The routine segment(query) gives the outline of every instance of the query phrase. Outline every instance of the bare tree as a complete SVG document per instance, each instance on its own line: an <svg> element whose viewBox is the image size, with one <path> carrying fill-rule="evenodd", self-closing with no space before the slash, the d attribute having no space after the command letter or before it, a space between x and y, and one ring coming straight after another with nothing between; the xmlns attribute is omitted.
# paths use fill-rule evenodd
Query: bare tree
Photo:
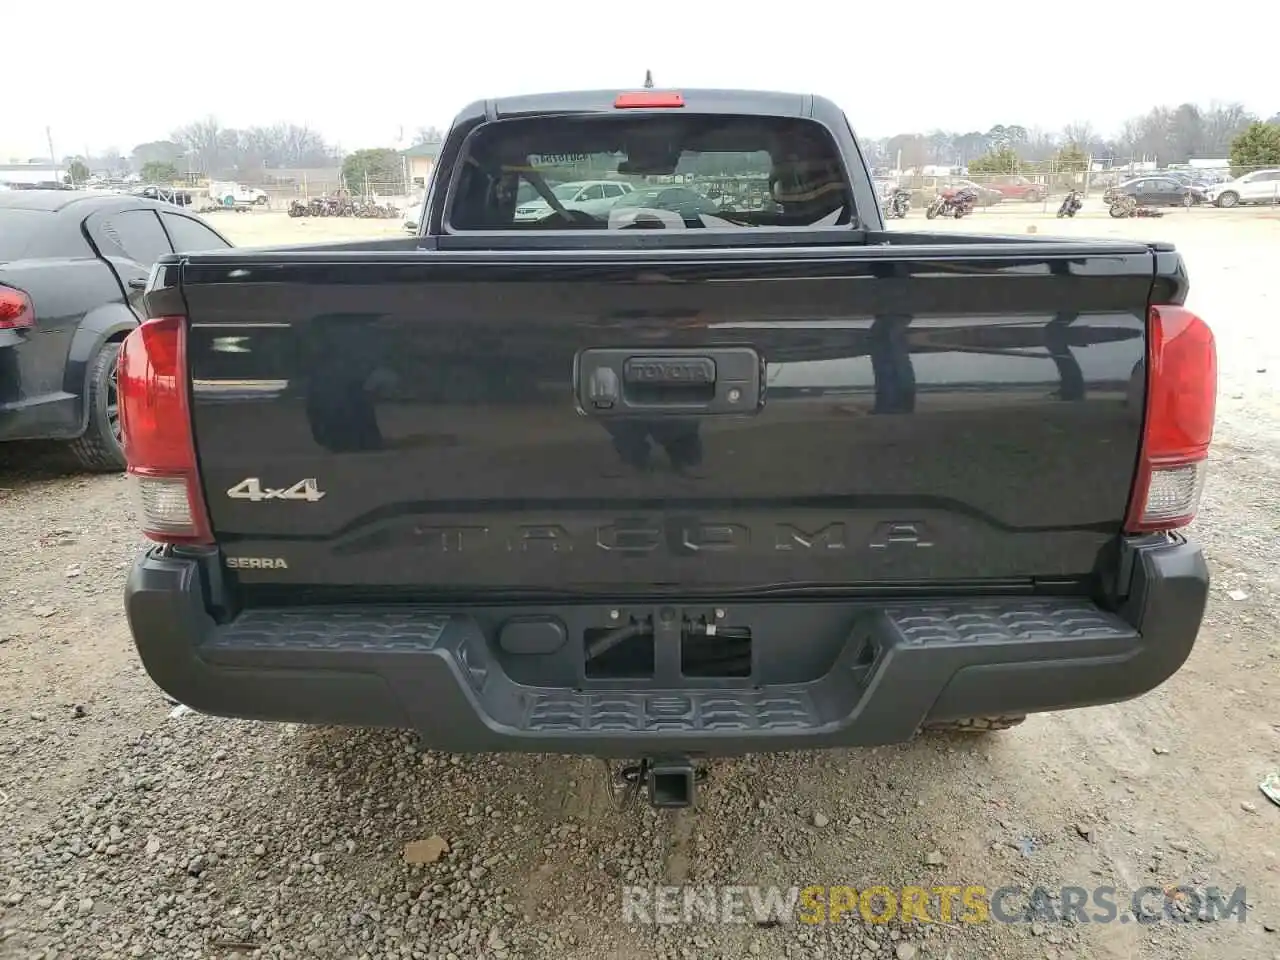
<svg viewBox="0 0 1280 960"><path fill-rule="evenodd" d="M1229 156L1232 141L1252 123L1256 118L1239 103L1213 103L1202 115L1203 136L1204 140L1202 147L1206 158L1224 158ZM1277 119L1271 122L1280 122L1280 114Z"/></svg>
<svg viewBox="0 0 1280 960"><path fill-rule="evenodd" d="M1091 123L1086 120L1076 120L1063 127L1063 136L1066 142L1083 148L1094 139L1095 133Z"/></svg>
<svg viewBox="0 0 1280 960"><path fill-rule="evenodd" d="M433 125L418 127L413 137L413 146L429 143L437 143L442 142L445 136L445 131L439 127Z"/></svg>
<svg viewBox="0 0 1280 960"><path fill-rule="evenodd" d="M1193 104L1185 103L1175 108L1170 117L1167 161L1181 163L1198 156L1202 155L1205 141L1203 116L1199 108Z"/></svg>
<svg viewBox="0 0 1280 960"><path fill-rule="evenodd" d="M171 140L157 140L139 144L134 147L131 153L132 169L140 171L143 166L149 163L167 163L182 166L179 162L183 155L183 146Z"/></svg>
<svg viewBox="0 0 1280 960"><path fill-rule="evenodd" d="M1026 144L1018 148L1019 156L1026 160L1038 162L1051 159L1057 152L1059 148L1058 138L1053 134L1040 128L1032 128L1029 132Z"/></svg>
<svg viewBox="0 0 1280 960"><path fill-rule="evenodd" d="M885 146L885 153L890 164L896 165L900 162L902 170L917 169L928 163L929 147L927 139L918 134L901 134L896 136L889 138Z"/></svg>
<svg viewBox="0 0 1280 960"><path fill-rule="evenodd" d="M170 138L179 144L188 152L191 169L204 173L219 171L221 165L222 129L216 118L209 116L203 120L192 122L174 131Z"/></svg>
<svg viewBox="0 0 1280 960"><path fill-rule="evenodd" d="M327 144L319 133L304 125L278 123L271 126L240 129L222 127L214 117L186 125L173 133L173 140L187 152L192 169L214 176L232 176L251 181L257 180L271 168L300 168L336 166L340 158L336 149Z"/></svg>
<svg viewBox="0 0 1280 960"><path fill-rule="evenodd" d="M1137 120L1131 118L1123 124L1116 142L1117 150L1117 159L1132 160L1138 158L1140 153L1142 136L1141 127Z"/></svg>
<svg viewBox="0 0 1280 960"><path fill-rule="evenodd" d="M279 124L272 128L277 139L276 145L279 151L279 166L318 167L337 159L337 150L326 143L319 133L305 125Z"/></svg>
<svg viewBox="0 0 1280 960"><path fill-rule="evenodd" d="M121 154L120 150L113 145L103 150L96 158L91 158L90 166L95 171L102 171L112 176L123 175L129 171L129 164Z"/></svg>
<svg viewBox="0 0 1280 960"><path fill-rule="evenodd" d="M1153 159L1162 163L1229 156L1231 142L1255 119L1240 103L1213 103L1206 107L1188 103L1175 106L1156 106L1143 115L1127 119L1113 138L1102 134L1089 120L1077 120L1065 125L1059 137L1040 128L1030 128L1017 124L994 124L986 133L934 130L926 134L905 131L883 138L861 138L868 156L883 158L883 163L907 170L930 164L966 164L1006 147L1014 151L1021 161L1042 161L1058 157L1064 148L1071 145L1080 156L1109 157L1118 162ZM436 128L419 128L415 143L443 134ZM1280 113L1269 122L1280 123Z"/></svg>
<svg viewBox="0 0 1280 960"><path fill-rule="evenodd" d="M930 162L937 165L952 165L955 161L954 134L941 130L934 130L928 136L928 153Z"/></svg>
<svg viewBox="0 0 1280 960"><path fill-rule="evenodd" d="M1131 157L1154 159L1162 163L1179 162L1200 158L1210 159L1228 156L1231 141L1254 119L1240 104L1212 105L1204 109L1190 102L1173 107L1157 107L1125 124L1120 141Z"/></svg>

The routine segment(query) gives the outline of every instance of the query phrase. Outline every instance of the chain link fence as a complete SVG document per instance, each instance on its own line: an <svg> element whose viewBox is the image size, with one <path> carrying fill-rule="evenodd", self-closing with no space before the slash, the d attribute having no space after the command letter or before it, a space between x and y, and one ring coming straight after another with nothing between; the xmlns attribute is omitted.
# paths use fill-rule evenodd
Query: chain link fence
<svg viewBox="0 0 1280 960"><path fill-rule="evenodd" d="M1093 203L1109 203L1117 193L1128 193L1154 205L1218 206L1222 208L1280 206L1280 167L1155 168L1152 164L1094 158L1089 164L1023 163L1016 174L892 175L876 179L882 193L894 186L910 190L913 208L924 209L939 193L970 185L979 192L978 210L985 213L1055 213L1068 191L1077 190ZM254 189L265 192L266 200L255 209L286 212L294 201L308 202L326 199L341 201L362 199L406 211L420 204L423 189L406 178L367 180L353 188L334 171L321 176L301 174L254 185Z"/></svg>
<svg viewBox="0 0 1280 960"><path fill-rule="evenodd" d="M1141 202L1156 205L1212 206L1225 208L1280 205L1280 164L1267 167L1195 167L1185 166L1157 169L1154 164L1093 159L1090 164L1027 163L1020 165L1019 173L923 176L911 174L891 177L881 181L882 190L892 185L911 191L913 208L926 206L940 193L970 185L979 192L978 209L994 213L1055 212L1069 190L1079 190L1085 198L1107 203L1120 194L1132 195Z"/></svg>
<svg viewBox="0 0 1280 960"><path fill-rule="evenodd" d="M329 198L335 199L364 198L381 203L406 208L421 194L421 189L400 178L392 180L368 180L353 187L340 177L315 178L302 176L294 179L266 183L257 186L267 194L267 208L275 210L287 210L291 203L296 200L307 202L314 199Z"/></svg>

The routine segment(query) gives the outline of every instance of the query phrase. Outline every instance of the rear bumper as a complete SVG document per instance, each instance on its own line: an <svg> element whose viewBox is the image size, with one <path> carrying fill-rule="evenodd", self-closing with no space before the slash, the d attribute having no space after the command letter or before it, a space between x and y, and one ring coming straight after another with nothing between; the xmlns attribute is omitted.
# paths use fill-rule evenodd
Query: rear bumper
<svg viewBox="0 0 1280 960"><path fill-rule="evenodd" d="M678 752L712 757L753 751L888 744L908 740L924 721L1056 710L1121 701L1152 690L1179 669L1192 649L1206 603L1209 576L1199 547L1180 540L1135 549L1130 599L1114 615L1079 599L1009 598L839 602L785 602L762 605L760 616L795 624L785 643L804 645L807 623L841 631L827 661L808 681L774 683L762 669L748 682L641 689L578 682L552 687L517 682L509 655L492 642L495 611L444 610L424 607L318 607L252 611L221 625L208 614L202 561L150 551L138 558L125 589L128 619L143 663L156 683L183 704L210 714L266 720L416 729L428 747L458 752L529 751L627 757Z"/></svg>

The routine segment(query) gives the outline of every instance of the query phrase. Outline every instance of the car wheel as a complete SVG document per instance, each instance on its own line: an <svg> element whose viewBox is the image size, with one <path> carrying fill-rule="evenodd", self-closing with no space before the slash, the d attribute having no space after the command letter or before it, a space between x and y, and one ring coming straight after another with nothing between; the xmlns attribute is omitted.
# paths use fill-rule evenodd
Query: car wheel
<svg viewBox="0 0 1280 960"><path fill-rule="evenodd" d="M1024 723L1026 715L1002 715L994 716L965 718L951 721L926 722L921 729L928 733L954 733L970 735L991 733L1010 729Z"/></svg>
<svg viewBox="0 0 1280 960"><path fill-rule="evenodd" d="M70 445L71 453L84 468L99 472L118 472L125 468L125 459L121 441L117 383L120 343L105 343L89 364L88 387L85 400L88 411L88 422L85 432Z"/></svg>
<svg viewBox="0 0 1280 960"><path fill-rule="evenodd" d="M1231 208L1238 204L1240 199L1238 194L1230 190L1219 195L1216 201L1216 205L1221 208Z"/></svg>

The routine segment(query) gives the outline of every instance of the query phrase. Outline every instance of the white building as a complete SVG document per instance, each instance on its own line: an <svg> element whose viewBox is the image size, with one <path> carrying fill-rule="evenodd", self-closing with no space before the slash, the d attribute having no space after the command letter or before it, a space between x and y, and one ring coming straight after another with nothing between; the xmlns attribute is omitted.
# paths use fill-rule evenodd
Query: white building
<svg viewBox="0 0 1280 960"><path fill-rule="evenodd" d="M62 165L50 163L1 163L0 168L0 183L21 184L62 183L66 172Z"/></svg>

